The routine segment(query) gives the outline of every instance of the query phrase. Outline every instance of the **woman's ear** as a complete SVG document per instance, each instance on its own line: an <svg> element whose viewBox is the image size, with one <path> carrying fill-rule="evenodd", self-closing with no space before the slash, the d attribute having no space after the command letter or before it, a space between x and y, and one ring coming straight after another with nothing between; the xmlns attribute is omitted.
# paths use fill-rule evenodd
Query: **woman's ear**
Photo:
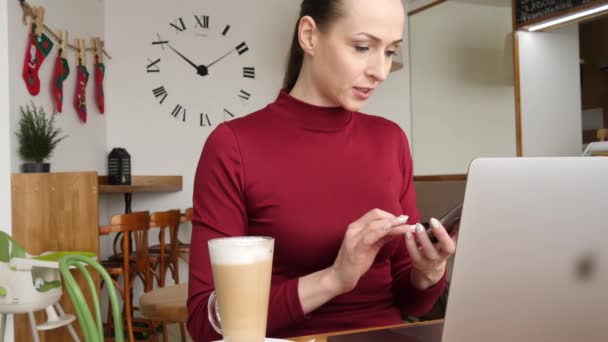
<svg viewBox="0 0 608 342"><path fill-rule="evenodd" d="M318 35L316 24L313 18L309 16L305 16L300 19L298 27L298 35L299 43L304 53L313 56L316 45L317 39L317 33Z"/></svg>

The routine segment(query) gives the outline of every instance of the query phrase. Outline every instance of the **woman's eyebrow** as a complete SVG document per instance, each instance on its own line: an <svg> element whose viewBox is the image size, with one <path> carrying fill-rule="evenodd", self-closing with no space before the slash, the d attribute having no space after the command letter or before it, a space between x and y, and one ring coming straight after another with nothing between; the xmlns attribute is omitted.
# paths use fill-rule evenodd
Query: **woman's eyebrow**
<svg viewBox="0 0 608 342"><path fill-rule="evenodd" d="M365 32L360 32L355 35L363 35L369 38L374 41L383 41L380 38L372 34ZM403 39L399 39L394 41L390 44L395 44L403 42Z"/></svg>

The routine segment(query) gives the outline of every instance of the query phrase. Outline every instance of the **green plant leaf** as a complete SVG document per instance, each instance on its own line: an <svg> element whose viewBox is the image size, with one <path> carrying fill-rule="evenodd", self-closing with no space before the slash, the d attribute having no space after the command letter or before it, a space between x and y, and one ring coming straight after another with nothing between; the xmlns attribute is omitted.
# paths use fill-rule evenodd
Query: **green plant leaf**
<svg viewBox="0 0 608 342"><path fill-rule="evenodd" d="M15 133L18 139L19 147L19 154L24 161L28 161L40 163L49 158L59 143L68 136L60 136L61 130L55 127L55 115L47 116L42 106L36 108L35 104L31 101L31 105L20 106L21 118L18 125L18 131Z"/></svg>

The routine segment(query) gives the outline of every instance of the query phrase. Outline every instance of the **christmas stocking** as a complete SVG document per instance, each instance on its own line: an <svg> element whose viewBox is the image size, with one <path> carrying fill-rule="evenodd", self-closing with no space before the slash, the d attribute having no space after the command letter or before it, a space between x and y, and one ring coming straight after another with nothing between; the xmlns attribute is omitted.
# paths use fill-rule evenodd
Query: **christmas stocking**
<svg viewBox="0 0 608 342"><path fill-rule="evenodd" d="M55 67L52 85L52 93L56 106L58 112L62 112L63 94L63 84L64 80L68 77L69 73L69 68L68 63L66 59L61 57L61 50L56 59Z"/></svg>
<svg viewBox="0 0 608 342"><path fill-rule="evenodd" d="M40 81L38 73L40 66L53 47L53 42L43 33L38 37L34 34L36 25L32 24L32 30L29 35L29 40L27 47L22 76L31 95L38 95L40 88Z"/></svg>
<svg viewBox="0 0 608 342"><path fill-rule="evenodd" d="M85 65L77 65L77 84L75 90L74 104L78 114L81 120L86 123L87 119L86 96L86 86L88 81L89 75Z"/></svg>
<svg viewBox="0 0 608 342"><path fill-rule="evenodd" d="M105 67L104 63L99 63L97 55L95 58L96 61L95 66L95 72L96 94L96 98L97 104L101 113L103 114L105 109L104 103L105 101L103 87L103 79L105 72Z"/></svg>

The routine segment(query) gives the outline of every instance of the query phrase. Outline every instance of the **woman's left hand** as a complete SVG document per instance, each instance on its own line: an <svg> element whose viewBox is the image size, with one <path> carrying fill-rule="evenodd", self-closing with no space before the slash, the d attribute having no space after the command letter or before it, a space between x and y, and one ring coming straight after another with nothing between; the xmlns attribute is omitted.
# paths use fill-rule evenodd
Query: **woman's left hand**
<svg viewBox="0 0 608 342"><path fill-rule="evenodd" d="M435 219L431 219L431 227L433 235L437 238L437 243L433 244L424 228L421 224L415 225L415 235L411 232L406 232L406 246L412 261L411 281L413 286L421 290L426 289L436 284L443 276L446 270L446 263L448 258L455 253L458 233L451 237L440 222ZM415 242L418 241L419 245Z"/></svg>

